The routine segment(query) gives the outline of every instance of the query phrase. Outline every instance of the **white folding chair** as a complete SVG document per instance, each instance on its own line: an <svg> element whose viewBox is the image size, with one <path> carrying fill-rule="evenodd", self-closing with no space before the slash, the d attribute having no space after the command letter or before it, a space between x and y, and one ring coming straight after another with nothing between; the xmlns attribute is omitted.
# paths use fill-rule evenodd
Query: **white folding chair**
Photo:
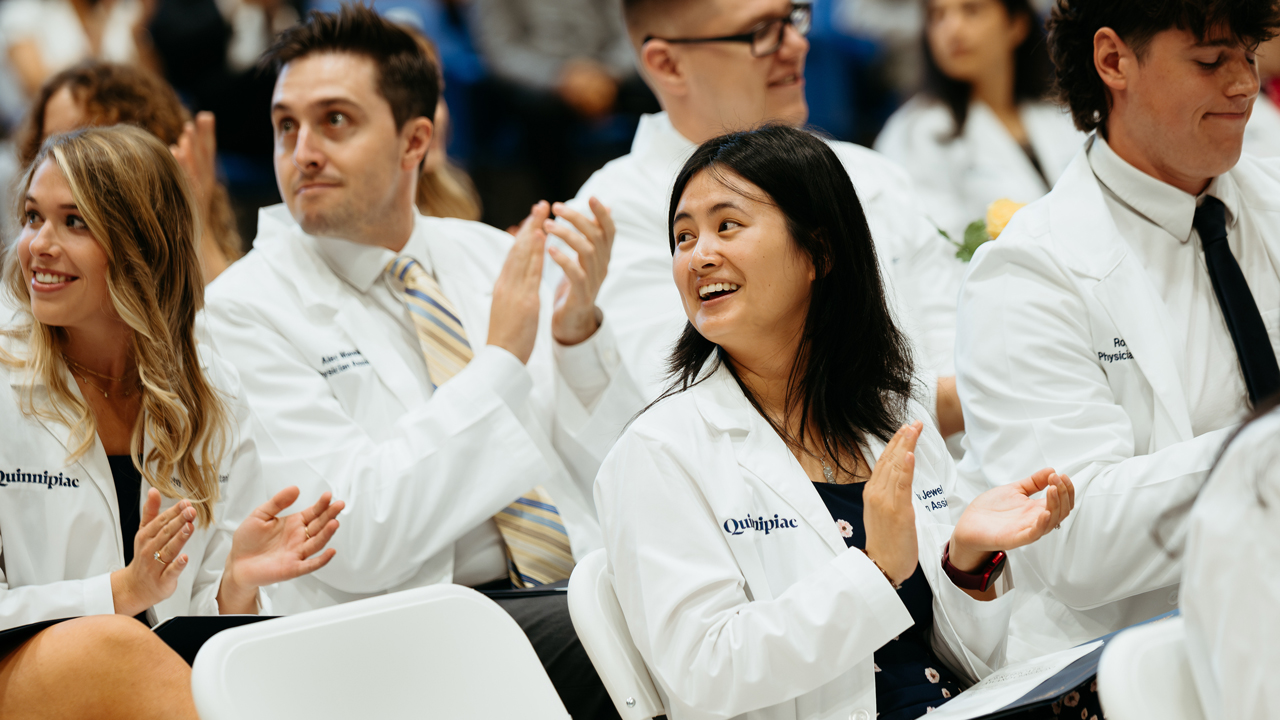
<svg viewBox="0 0 1280 720"><path fill-rule="evenodd" d="M1155 717L1164 720L1205 720L1187 656L1185 628L1183 617L1174 617L1125 630L1109 641L1100 659L1097 678L1099 697L1108 720L1148 720Z"/></svg>
<svg viewBox="0 0 1280 720"><path fill-rule="evenodd" d="M613 587L611 574L607 570L605 550L601 549L591 553L576 565L570 578L568 604L572 621L579 638L623 720L648 720L666 713L659 694L640 654L631 637Z"/></svg>
<svg viewBox="0 0 1280 720"><path fill-rule="evenodd" d="M330 720L405 718L477 718L518 717L522 720L569 720L569 716L522 630L498 605L474 590L456 585L437 585L358 601L224 631L207 642L198 653L191 678L195 704L202 720L276 720L283 718Z"/></svg>

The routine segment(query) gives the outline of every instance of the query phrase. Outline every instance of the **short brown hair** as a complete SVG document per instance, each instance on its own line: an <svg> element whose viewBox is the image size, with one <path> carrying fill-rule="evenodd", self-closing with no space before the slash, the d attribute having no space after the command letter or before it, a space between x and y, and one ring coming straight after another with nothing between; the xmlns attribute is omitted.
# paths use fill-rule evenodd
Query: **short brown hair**
<svg viewBox="0 0 1280 720"><path fill-rule="evenodd" d="M1169 29L1185 30L1204 40L1212 32L1222 29L1242 45L1255 46L1273 37L1280 26L1280 4L1275 0L1056 0L1048 24L1049 51L1055 67L1056 91L1061 101L1069 107L1078 128L1086 132L1098 130L1104 134L1112 105L1111 93L1097 73L1094 62L1094 38L1098 30L1110 27L1141 57L1154 35Z"/></svg>
<svg viewBox="0 0 1280 720"><path fill-rule="evenodd" d="M304 22L284 31L263 56L262 65L278 72L289 63L312 54L329 52L358 54L372 59L377 69L379 92L390 105L397 129L401 129L408 120L418 117L433 118L440 91L440 74L436 63L424 53L420 45L409 32L380 16L371 8L363 5L344 3L337 13L312 11Z"/></svg>

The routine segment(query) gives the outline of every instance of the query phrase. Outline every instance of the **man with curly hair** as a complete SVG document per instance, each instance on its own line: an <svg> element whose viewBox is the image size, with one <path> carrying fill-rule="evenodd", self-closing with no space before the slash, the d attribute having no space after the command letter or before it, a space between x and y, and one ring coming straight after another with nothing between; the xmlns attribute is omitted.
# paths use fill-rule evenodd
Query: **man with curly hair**
<svg viewBox="0 0 1280 720"><path fill-rule="evenodd" d="M1244 131L1259 91L1255 49L1280 27L1280 5L1274 0L1057 0L1049 22L1049 44L1060 94L1081 129L1094 134L1051 193L1018 213L999 240L978 251L960 297L956 365L969 449L960 467L968 493L1046 465L1072 476L1077 488L1076 510L1059 530L1021 553L1032 577L1018 578L1023 593L1012 627L1011 660L1058 650L1172 610L1178 605L1181 545L1188 510L1224 442L1252 407L1280 390L1280 161L1241 156Z"/></svg>

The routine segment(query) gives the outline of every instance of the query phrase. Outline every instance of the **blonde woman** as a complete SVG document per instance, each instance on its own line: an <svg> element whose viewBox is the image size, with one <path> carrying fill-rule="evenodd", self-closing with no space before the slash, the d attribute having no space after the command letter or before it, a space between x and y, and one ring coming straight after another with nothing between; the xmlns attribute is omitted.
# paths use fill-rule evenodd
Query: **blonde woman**
<svg viewBox="0 0 1280 720"><path fill-rule="evenodd" d="M165 144L141 129L116 125L54 136L45 143L20 186L23 229L4 266L5 285L18 312L0 334L0 466L0 630L8 630L0 640L0 718L65 717L195 718L186 664L139 621L178 615L259 612L259 587L297 577L325 566L335 552L323 548L336 530L342 505L325 496L301 513L278 515L298 498L298 488L287 488L266 502L247 408L234 370L195 342L194 326L203 295L193 205L183 172ZM40 623L70 617L75 619L46 627Z"/></svg>

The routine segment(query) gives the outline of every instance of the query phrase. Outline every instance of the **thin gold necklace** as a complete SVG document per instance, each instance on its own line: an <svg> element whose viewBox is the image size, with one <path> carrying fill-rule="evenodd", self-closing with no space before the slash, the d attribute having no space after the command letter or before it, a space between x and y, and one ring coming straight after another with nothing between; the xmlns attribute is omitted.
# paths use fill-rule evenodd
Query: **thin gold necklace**
<svg viewBox="0 0 1280 720"><path fill-rule="evenodd" d="M83 382L96 390L103 395L104 399L110 399L109 392L87 378L86 373L111 382L123 382L125 375L117 378L93 371L72 359L63 352L62 357L69 366L73 374ZM136 385L116 394L121 398L128 398L138 389Z"/></svg>

